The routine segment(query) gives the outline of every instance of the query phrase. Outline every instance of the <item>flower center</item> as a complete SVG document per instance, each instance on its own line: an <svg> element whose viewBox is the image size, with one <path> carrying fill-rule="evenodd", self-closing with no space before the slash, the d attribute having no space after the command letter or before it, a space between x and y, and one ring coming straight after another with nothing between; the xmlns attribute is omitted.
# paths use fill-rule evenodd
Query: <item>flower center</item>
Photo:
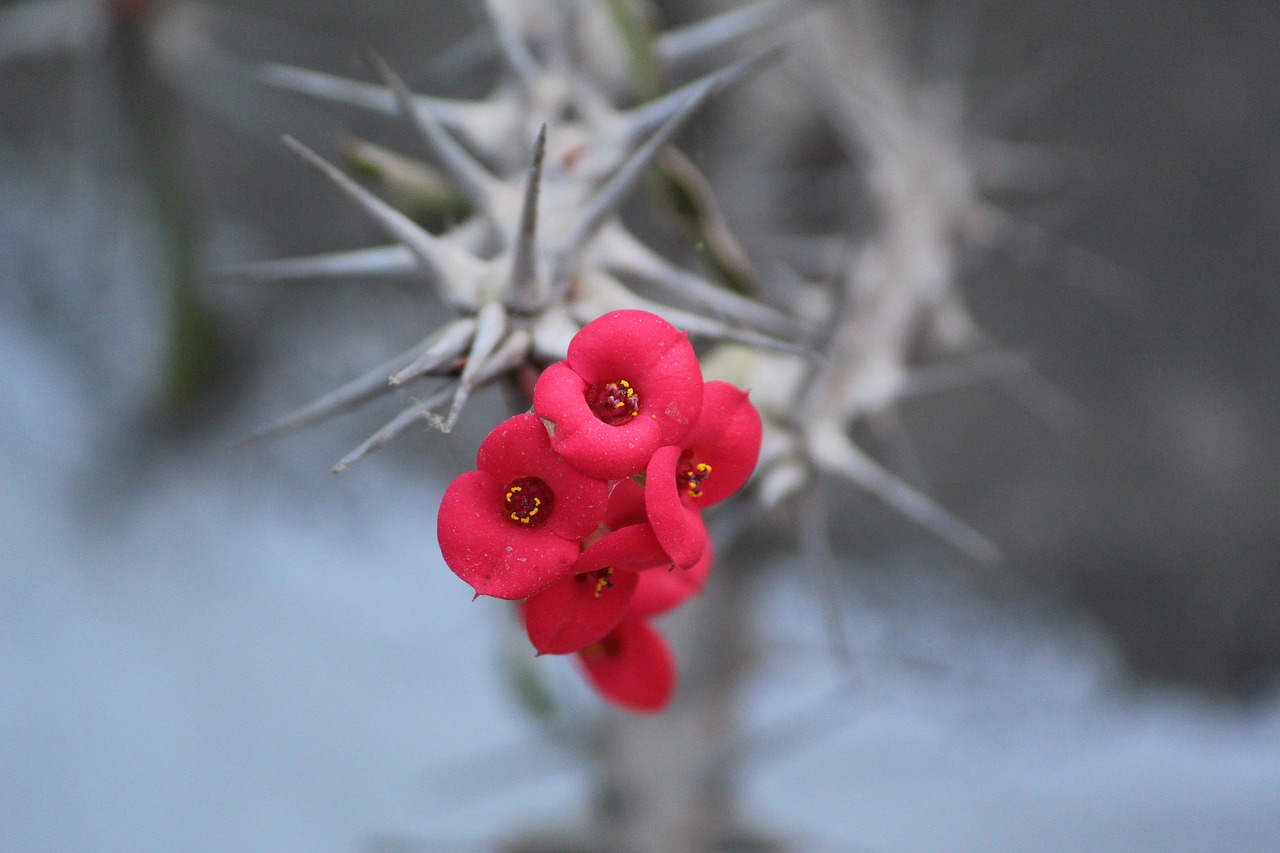
<svg viewBox="0 0 1280 853"><path fill-rule="evenodd" d="M600 598L605 590L613 588L612 576L616 573L614 567L606 567L602 569L577 575L577 581L588 583L593 587L593 598Z"/></svg>
<svg viewBox="0 0 1280 853"><path fill-rule="evenodd" d="M511 482L506 488L504 500L505 511L511 520L525 526L535 525L545 521L551 509L553 498L550 488L541 480L531 477L522 477Z"/></svg>
<svg viewBox="0 0 1280 853"><path fill-rule="evenodd" d="M680 459L677 469L677 481L678 487L683 488L689 497L696 498L703 496L702 485L710 476L712 469L709 464L702 462L694 462L692 450L685 450Z"/></svg>
<svg viewBox="0 0 1280 853"><path fill-rule="evenodd" d="M610 382L594 386L587 391L587 402L592 411L599 419L612 426L622 425L639 414L640 399L635 390L627 380L620 379L615 382Z"/></svg>

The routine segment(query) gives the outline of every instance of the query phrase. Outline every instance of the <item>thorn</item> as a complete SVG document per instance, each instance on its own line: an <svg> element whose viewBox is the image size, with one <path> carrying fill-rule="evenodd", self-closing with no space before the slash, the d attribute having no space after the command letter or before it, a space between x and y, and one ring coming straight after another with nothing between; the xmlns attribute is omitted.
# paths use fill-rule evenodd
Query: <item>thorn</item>
<svg viewBox="0 0 1280 853"><path fill-rule="evenodd" d="M541 70L537 62L526 46L520 33L515 33L495 7L494 0L485 0L483 6L493 28L500 54L509 67L527 87L531 88L536 78L541 75ZM515 4L516 9L521 4Z"/></svg>
<svg viewBox="0 0 1280 853"><path fill-rule="evenodd" d="M479 260L445 243L420 227L410 219L370 192L297 139L287 134L281 137L283 143L306 162L326 176L351 199L361 206L390 236L400 241L414 256L419 266L436 284L444 301L462 309L473 308L473 301L462 286L472 284L481 264Z"/></svg>
<svg viewBox="0 0 1280 853"><path fill-rule="evenodd" d="M448 415L438 426L446 434L451 431L471 393L478 384L492 354L507 331L507 313L500 303L491 301L483 304L476 316L476 330L463 372L459 380Z"/></svg>
<svg viewBox="0 0 1280 853"><path fill-rule="evenodd" d="M734 9L661 34L656 38L655 50L662 63L669 67L693 61L735 41L792 18L792 0L764 0L755 4Z"/></svg>
<svg viewBox="0 0 1280 853"><path fill-rule="evenodd" d="M542 304L546 295L538 277L536 251L537 210L548 127L543 123L535 143L533 160L526 183L520 221L513 253L512 271L507 304L511 309L523 312L532 312Z"/></svg>
<svg viewBox="0 0 1280 853"><path fill-rule="evenodd" d="M402 113L412 121L430 150L439 158L448 177L458 184L459 188L472 204L492 217L495 196L498 192L497 181L443 126L432 110L414 101L414 97L404 82L372 48L363 45L359 51L362 59L392 92Z"/></svg>
<svg viewBox="0 0 1280 853"><path fill-rule="evenodd" d="M598 244L607 244L608 249L601 253L606 268L613 272L623 272L635 275L677 297L695 302L710 312L783 338L798 339L806 332L805 326L799 320L765 304L712 284L695 273L684 270L643 244L620 225L611 224L600 231Z"/></svg>
<svg viewBox="0 0 1280 853"><path fill-rule="evenodd" d="M387 87L278 63L265 63L260 66L258 77L266 85L332 102L394 116L400 111L394 95ZM483 149L493 144L493 132L485 132L496 122L496 113L504 110L490 101L455 100L414 94L413 101L416 107L429 110L450 130L464 136Z"/></svg>
<svg viewBox="0 0 1280 853"><path fill-rule="evenodd" d="M811 455L820 468L845 479L880 499L891 507L924 526L962 552L983 564L992 565L1000 561L1000 551L992 542L910 485L882 467L854 445L835 423L810 426L806 437Z"/></svg>
<svg viewBox="0 0 1280 853"><path fill-rule="evenodd" d="M279 282L303 279L354 276L394 276L412 273L417 270L413 254L401 244L364 249L254 262L223 269L217 274L220 279L228 282L254 284Z"/></svg>
<svg viewBox="0 0 1280 853"><path fill-rule="evenodd" d="M398 386L420 377L462 354L474 333L476 324L474 318L464 317L443 326L429 339L430 343L424 351L408 365L391 375L387 381L389 385Z"/></svg>
<svg viewBox="0 0 1280 853"><path fill-rule="evenodd" d="M583 213L566 244L565 254L559 259L555 278L559 287L567 286L570 266L585 245L595 234L607 218L613 214L633 189L661 149L705 101L712 91L711 87L704 86L686 97L685 102L625 161L614 172L597 191L594 198L586 205Z"/></svg>
<svg viewBox="0 0 1280 853"><path fill-rule="evenodd" d="M357 462L380 449L404 432L418 420L425 419L429 421L433 414L431 410L449 398L450 386L446 385L421 402L407 408L340 460L331 470L335 474L344 472Z"/></svg>
<svg viewBox="0 0 1280 853"><path fill-rule="evenodd" d="M679 111L690 97L706 96L740 82L783 55L783 51L779 47L737 62L685 84L659 98L645 102L621 113L628 126L627 131L621 135L627 145L638 145L641 139Z"/></svg>
<svg viewBox="0 0 1280 853"><path fill-rule="evenodd" d="M244 447L308 425L391 392L392 388L387 385L386 374L400 369L418 356L421 351L429 346L429 337L390 360L352 380L334 391L268 424L239 442L237 446Z"/></svg>

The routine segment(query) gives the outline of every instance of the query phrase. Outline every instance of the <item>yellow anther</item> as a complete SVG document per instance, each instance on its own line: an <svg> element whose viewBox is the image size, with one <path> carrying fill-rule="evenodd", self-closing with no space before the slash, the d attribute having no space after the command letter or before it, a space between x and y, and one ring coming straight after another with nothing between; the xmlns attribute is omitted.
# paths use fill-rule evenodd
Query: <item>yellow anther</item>
<svg viewBox="0 0 1280 853"><path fill-rule="evenodd" d="M639 413L640 397L635 388L624 378L591 387L587 395L588 404L597 417L613 426L619 426Z"/></svg>
<svg viewBox="0 0 1280 853"><path fill-rule="evenodd" d="M523 477L507 484L504 492L507 512L509 519L524 526L531 526L545 521L554 507L554 497L550 489L540 480L530 477Z"/></svg>
<svg viewBox="0 0 1280 853"><path fill-rule="evenodd" d="M597 577L594 593L594 598L599 598L605 589L613 587L610 578L615 570L612 566L599 571L599 577Z"/></svg>
<svg viewBox="0 0 1280 853"><path fill-rule="evenodd" d="M703 493L701 487L702 483L708 479L713 467L703 461L688 467L682 467L677 477L684 482L686 493L689 497L696 498L701 497Z"/></svg>

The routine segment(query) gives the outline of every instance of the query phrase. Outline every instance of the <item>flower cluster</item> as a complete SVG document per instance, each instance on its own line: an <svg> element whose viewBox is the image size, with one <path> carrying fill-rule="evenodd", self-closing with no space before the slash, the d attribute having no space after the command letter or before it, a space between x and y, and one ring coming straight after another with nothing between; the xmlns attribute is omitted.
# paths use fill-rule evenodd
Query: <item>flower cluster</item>
<svg viewBox="0 0 1280 853"><path fill-rule="evenodd" d="M589 682L610 701L634 711L659 711L669 702L675 688L675 666L667 645L649 620L676 607L701 590L713 563L713 550L702 520L702 509L734 494L750 477L761 449L761 419L745 393L729 383L705 380L687 335L656 315L641 310L619 310L588 323L570 342L566 359L543 370L533 390L533 411L504 420L479 446L476 468L456 478L445 493L438 516L438 538L446 564L479 594L518 601L530 641L539 654L576 654Z"/></svg>

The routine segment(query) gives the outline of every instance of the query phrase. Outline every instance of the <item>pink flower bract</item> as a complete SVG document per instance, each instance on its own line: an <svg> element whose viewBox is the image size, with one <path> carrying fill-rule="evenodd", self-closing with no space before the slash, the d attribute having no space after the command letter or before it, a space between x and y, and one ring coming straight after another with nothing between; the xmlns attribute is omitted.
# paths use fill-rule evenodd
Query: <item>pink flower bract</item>
<svg viewBox="0 0 1280 853"><path fill-rule="evenodd" d="M530 641L540 654L567 654L599 641L618 625L626 610L640 578L635 572L619 571L610 566L597 571L571 575L528 599L524 608L525 625Z"/></svg>
<svg viewBox="0 0 1280 853"><path fill-rule="evenodd" d="M667 643L658 631L642 620L627 618L602 640L579 651L578 656L588 680L596 690L608 700L629 710L645 713L658 713L669 704L676 686L676 667Z"/></svg>
<svg viewBox="0 0 1280 853"><path fill-rule="evenodd" d="M697 421L702 406L703 384L698 360L686 334L652 313L634 309L607 313L588 324L570 341L566 360L549 366L539 378L534 392L534 412L555 423L553 447L586 474L603 479L618 479L642 472L656 448L680 441Z"/></svg>
<svg viewBox="0 0 1280 853"><path fill-rule="evenodd" d="M598 527L606 511L608 484L582 474L551 449L547 430L537 416L525 413L502 422L483 440L477 455L477 469L458 476L446 490L438 515L438 537L444 560L451 570L480 594L519 600L542 590L564 577L580 555L579 541Z"/></svg>
<svg viewBox="0 0 1280 853"><path fill-rule="evenodd" d="M653 455L646 471L645 501L648 517L657 537L677 565L683 568L692 566L702 557L707 535L701 519L701 508L725 499L742 487L749 478L759 457L762 435L761 418L745 392L728 383L712 381L706 383L702 413L692 430L676 445L663 447Z"/></svg>

